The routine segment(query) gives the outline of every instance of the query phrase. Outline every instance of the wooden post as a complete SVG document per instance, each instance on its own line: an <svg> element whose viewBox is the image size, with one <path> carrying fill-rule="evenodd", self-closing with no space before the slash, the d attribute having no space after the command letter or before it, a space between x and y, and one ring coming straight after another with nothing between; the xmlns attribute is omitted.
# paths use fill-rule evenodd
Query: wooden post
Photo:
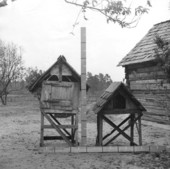
<svg viewBox="0 0 170 169"><path fill-rule="evenodd" d="M101 146L102 146L103 134L103 120L101 115L99 113L97 116L98 132L98 145Z"/></svg>
<svg viewBox="0 0 170 169"><path fill-rule="evenodd" d="M85 27L81 27L81 145L84 146L87 144L87 137L86 130L87 126L86 121L87 121L86 116L86 29Z"/></svg>
<svg viewBox="0 0 170 169"><path fill-rule="evenodd" d="M142 143L142 135L141 122L141 116L138 114L140 117L138 121L139 127L138 125L139 133L139 144L141 147Z"/></svg>
<svg viewBox="0 0 170 169"><path fill-rule="evenodd" d="M76 130L72 128L71 131L71 138L73 144L74 142L74 131ZM72 115L71 118L71 125L74 125L74 115Z"/></svg>
<svg viewBox="0 0 170 169"><path fill-rule="evenodd" d="M40 146L42 147L44 144L44 116L41 111L41 123L40 136Z"/></svg>
<svg viewBox="0 0 170 169"><path fill-rule="evenodd" d="M130 145L133 146L134 144L133 145L134 139L134 114L131 114L131 121L130 119L131 126L130 130L131 140Z"/></svg>

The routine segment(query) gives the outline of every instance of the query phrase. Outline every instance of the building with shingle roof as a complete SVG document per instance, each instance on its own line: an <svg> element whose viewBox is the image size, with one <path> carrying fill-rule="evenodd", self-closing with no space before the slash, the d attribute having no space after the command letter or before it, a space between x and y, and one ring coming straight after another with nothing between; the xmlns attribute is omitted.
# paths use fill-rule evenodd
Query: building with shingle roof
<svg viewBox="0 0 170 169"><path fill-rule="evenodd" d="M127 102L125 103L123 98L119 97L121 95L118 95L119 91L124 92L126 95L126 99L127 97L129 101L130 99L132 103L133 101L134 106L132 106L136 109L137 108L138 110L145 111L145 109L141 104L131 93L122 82L113 82L103 93L99 98L95 105L93 109L94 113L98 114L99 113L105 109L106 109L113 111L112 113L115 114L113 113L117 114L117 109L126 109L126 111L132 108L133 107L129 106L129 102L125 101ZM108 107L109 102L112 101L115 97L116 95L116 101L115 99L113 105L115 105L116 109L114 107L110 107L110 109ZM106 111L108 110L104 110ZM126 105L123 105L124 104Z"/></svg>
<svg viewBox="0 0 170 169"><path fill-rule="evenodd" d="M156 45L154 42L154 40L156 36L160 36L163 39L167 41L170 41L170 20L163 22L154 25L142 39L136 45L120 62L118 66L124 66L133 64L142 63L155 60L155 55L154 50L156 46ZM170 44L169 42L169 46L170 48Z"/></svg>
<svg viewBox="0 0 170 169"><path fill-rule="evenodd" d="M61 55L61 56L58 57L57 61L44 72L41 76L28 87L29 91L33 93L34 92L39 88L43 87L42 86L43 81L47 80L52 81L58 81L59 79L59 66L62 61L63 68L64 72L63 70L62 81L67 81L80 82L81 80L80 76L74 69L67 61L65 57Z"/></svg>
<svg viewBox="0 0 170 169"><path fill-rule="evenodd" d="M140 101L147 111L144 116L144 119L156 122L165 123L170 123L170 81L170 73L168 65L170 58L170 20L168 20L154 25L148 32L135 46L120 62L117 66L123 66L125 69L125 78L128 86L131 91L136 98ZM163 56L166 56L166 58L163 59ZM168 67L165 69L165 65ZM169 66L170 68L170 63Z"/></svg>
<svg viewBox="0 0 170 169"><path fill-rule="evenodd" d="M46 71L33 83L29 87L29 91L36 95L38 97L40 105L41 117L40 143L41 146L43 146L45 140L64 140L69 146L73 146L77 145L78 118L79 106L81 87L81 77L66 60L66 58L61 55L53 65ZM43 135L47 133L43 131L50 128L55 130L58 134L55 136L49 134L45 136ZM69 118L63 123L62 118ZM49 124L44 123L45 119ZM87 89L89 87L87 84Z"/></svg>
<svg viewBox="0 0 170 169"><path fill-rule="evenodd" d="M102 145L107 145L113 142L119 135L123 135L130 143L132 145L137 145L134 141L134 124L136 123L138 131L139 137L139 145L143 144L142 143L141 135L141 118L144 111L146 111L145 109L140 102L136 99L122 82L113 82L103 93L99 98L98 100L94 106L93 110L97 115L97 135L96 144L101 146ZM120 118L120 123L119 125L115 124L112 120L111 116L122 115L122 114L126 115L123 120L121 119ZM105 132L108 132L103 130L103 122L105 122L109 124L109 125L114 128L110 132L106 134ZM125 133L126 132L124 131L131 127L130 132L130 136ZM116 136L112 134L116 131L118 131L118 133ZM123 128L121 127L126 124L126 127ZM138 124L135 122L139 121Z"/></svg>

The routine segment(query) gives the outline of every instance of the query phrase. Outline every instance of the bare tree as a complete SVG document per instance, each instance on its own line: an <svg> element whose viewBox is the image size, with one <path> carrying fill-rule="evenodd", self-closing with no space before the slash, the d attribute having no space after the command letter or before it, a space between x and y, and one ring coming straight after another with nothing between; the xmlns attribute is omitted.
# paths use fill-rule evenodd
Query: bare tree
<svg viewBox="0 0 170 169"><path fill-rule="evenodd" d="M82 13L84 14L84 19L88 20L87 19L85 15L85 14L88 9L99 12L101 14L106 17L107 22L111 22L120 24L123 27L130 27L128 28L134 27L137 25L140 19L143 14L148 12L149 8L151 5L150 0L145 0L146 4L145 7L140 5L135 7L132 9L133 0L131 0L129 4L125 1L127 0L65 0L65 2L76 6L80 7L80 11L81 10L79 14ZM77 18L75 23L73 26L73 27L77 25L78 24L77 20L79 19Z"/></svg>
<svg viewBox="0 0 170 169"><path fill-rule="evenodd" d="M10 91L8 89L9 85L14 81L19 80L22 78L23 72L23 64L22 59L21 48L16 46L14 43L6 43L2 41L0 41L0 98L3 105L6 105L7 101L7 95L8 95Z"/></svg>

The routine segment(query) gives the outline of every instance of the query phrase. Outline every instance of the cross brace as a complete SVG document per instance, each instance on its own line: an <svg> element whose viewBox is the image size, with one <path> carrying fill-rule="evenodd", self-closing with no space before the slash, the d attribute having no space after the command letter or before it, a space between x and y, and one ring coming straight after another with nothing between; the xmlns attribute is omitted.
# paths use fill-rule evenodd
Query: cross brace
<svg viewBox="0 0 170 169"><path fill-rule="evenodd" d="M133 141L134 123L136 123L136 121L141 119L142 113L140 113L136 118L134 114L132 118L132 115L129 116L125 119L119 124L117 125L115 124L105 116L102 114L100 115L100 119L101 119L100 123L102 123L102 119L106 122L111 126L114 128L110 133L105 135L102 139L103 140L104 140L111 135L116 131L118 131L118 134L117 134L113 137L107 142L103 145L105 146L112 142L114 140L120 135L123 135L129 142L130 140L131 145L138 145ZM102 143L101 138L98 138L102 136L102 131L101 129L97 131L100 133L98 133L97 140L96 144L102 145ZM129 120L130 118L131 120L131 121L127 126L122 129L120 129L121 126ZM124 132L130 127L131 127L131 134L130 136ZM142 142L141 137L139 134L139 144L142 145ZM142 133L138 133L140 134Z"/></svg>
<svg viewBox="0 0 170 169"><path fill-rule="evenodd" d="M72 139L73 135L72 137L71 134L64 128L69 128L67 127L74 129L74 131L78 128L74 127L72 126L74 125L64 125L62 126L60 122L57 120L53 114L46 114L42 108L41 110L42 116L43 116L48 120L52 127L53 128L59 133L63 140L65 140L65 141L69 146L73 146L74 145L72 140L72 142L68 139L71 137ZM68 135L67 137L65 134L65 133ZM59 125L56 125L57 124Z"/></svg>

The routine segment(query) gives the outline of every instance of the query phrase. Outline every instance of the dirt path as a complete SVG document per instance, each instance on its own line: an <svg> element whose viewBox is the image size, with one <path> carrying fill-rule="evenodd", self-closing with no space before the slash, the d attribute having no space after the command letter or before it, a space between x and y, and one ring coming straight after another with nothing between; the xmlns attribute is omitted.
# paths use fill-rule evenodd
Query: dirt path
<svg viewBox="0 0 170 169"><path fill-rule="evenodd" d="M40 117L38 105L34 103L27 101L28 102L17 103L13 104L13 102L6 107L0 107L0 120L1 118L0 127L0 169L85 169L89 168L94 169L100 168L101 169L145 169L143 168L150 169L163 168L167 169L170 168L170 154L165 153L157 154L131 154L97 153L89 153L75 154L67 153L63 154L59 153L41 153L39 148L40 122ZM143 124L143 145L170 145L170 130L148 125L149 124ZM88 124L88 145L95 145L96 129L96 124L92 122ZM120 139L113 144L126 144L126 140ZM57 144L60 146L64 144L62 141ZM108 125L104 127L108 130Z"/></svg>

